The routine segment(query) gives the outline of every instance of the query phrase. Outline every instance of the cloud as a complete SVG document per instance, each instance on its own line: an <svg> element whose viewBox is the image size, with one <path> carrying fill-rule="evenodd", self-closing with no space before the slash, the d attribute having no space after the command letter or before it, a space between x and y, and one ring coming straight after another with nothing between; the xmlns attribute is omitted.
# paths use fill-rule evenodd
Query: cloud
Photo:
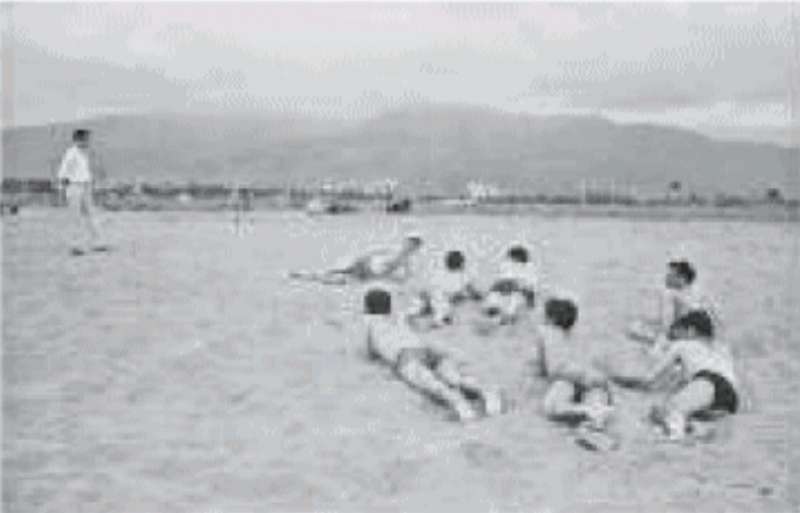
<svg viewBox="0 0 800 513"><path fill-rule="evenodd" d="M155 108L167 104L190 108L234 103L257 108L293 97L298 108L313 109L328 101L327 112L354 115L397 105L409 94L433 101L459 101L517 108L534 105L568 109L609 109L650 113L712 106L720 103L769 104L785 98L791 50L787 5L757 5L546 3L522 4L399 4L201 3L17 4L5 9L15 42L44 49L60 63L21 64L17 72L18 113L21 120L26 109L60 112L75 108L74 91L80 89L80 103L115 104L135 108ZM114 69L110 83L103 80L99 62ZM363 95L377 90L385 99L365 101ZM58 86L59 80L82 86ZM47 67L60 70L58 79Z"/></svg>

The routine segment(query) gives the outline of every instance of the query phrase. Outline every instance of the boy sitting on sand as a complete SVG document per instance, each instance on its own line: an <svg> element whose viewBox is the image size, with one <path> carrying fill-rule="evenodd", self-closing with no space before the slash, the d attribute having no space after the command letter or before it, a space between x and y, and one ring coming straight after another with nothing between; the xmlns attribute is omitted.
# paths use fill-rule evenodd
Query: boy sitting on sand
<svg viewBox="0 0 800 513"><path fill-rule="evenodd" d="M424 317L428 317L432 328L438 327L452 323L454 307L459 304L469 299L480 299L481 296L474 284L472 278L466 271L466 260L464 254L457 250L450 250L444 256L444 271L439 272L434 275L428 288L420 292L415 303L407 314L407 321L414 323Z"/></svg>
<svg viewBox="0 0 800 513"><path fill-rule="evenodd" d="M668 398L663 406L654 410L654 420L662 424L669 438L673 440L681 440L691 426L688 421L694 417L719 413L735 413L739 406L739 393L732 355L726 344L714 338L714 327L710 316L705 310L695 310L688 313L679 319L672 327L673 335L679 340L672 344L652 367L646 375L642 383L644 388L652 388L677 366L680 370L682 386Z"/></svg>
<svg viewBox="0 0 800 513"><path fill-rule="evenodd" d="M495 319L501 324L508 324L516 322L524 311L535 306L535 297L538 286L537 270L530 260L528 250L520 245L514 245L509 248L501 265L500 275L490 288L485 300L483 307L484 314Z"/></svg>
<svg viewBox="0 0 800 513"><path fill-rule="evenodd" d="M403 323L396 321L392 315L392 302L390 292L380 288L372 288L364 295L364 307L367 329L367 346L370 356L381 361L393 369L399 378L412 387L446 404L455 414L460 421L475 420L479 415L471 401L478 401L485 415L496 415L503 411L503 401L499 392L491 390L480 384L472 377L462 373L459 368L459 364L443 351L424 343Z"/></svg>
<svg viewBox="0 0 800 513"><path fill-rule="evenodd" d="M551 298L546 301L544 309L544 323L539 329L539 362L541 371L548 379L550 384L544 400L544 412L550 419L580 424L583 428L601 431L605 429L608 418L613 410L611 392L608 380L604 374L587 361L584 348L574 339L572 331L578 317L578 309L573 300L562 298Z"/></svg>
<svg viewBox="0 0 800 513"><path fill-rule="evenodd" d="M389 279L397 281L404 281L411 275L410 264L410 259L422 247L422 238L415 234L410 234L404 238L403 242L396 248L382 248L374 250L356 258L349 263L332 269L320 272L310 271L291 271L288 277L321 282L327 284L344 284L350 279L362 282L378 279Z"/></svg>
<svg viewBox="0 0 800 513"><path fill-rule="evenodd" d="M659 317L654 321L647 321L635 323L629 330L629 335L633 338L654 344L658 349L662 349L670 340L669 328L677 320L692 310L705 310L712 318L718 331L721 325L716 306L710 297L704 292L697 282L697 272L694 266L688 260L680 258L668 261L665 279L665 288L660 298Z"/></svg>

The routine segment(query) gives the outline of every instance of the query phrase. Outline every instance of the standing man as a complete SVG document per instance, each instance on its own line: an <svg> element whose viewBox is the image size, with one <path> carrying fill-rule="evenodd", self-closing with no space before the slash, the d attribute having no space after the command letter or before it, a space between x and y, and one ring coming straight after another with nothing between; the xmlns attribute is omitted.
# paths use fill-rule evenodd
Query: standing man
<svg viewBox="0 0 800 513"><path fill-rule="evenodd" d="M75 230L72 241L71 254L77 256L85 254L88 250L99 251L105 251L107 247L99 243L100 237L93 199L93 177L91 168L90 147L90 131L86 129L75 129L72 136L73 144L65 153L58 171L59 189L63 188L69 208L75 212L85 228L87 237L82 237Z"/></svg>

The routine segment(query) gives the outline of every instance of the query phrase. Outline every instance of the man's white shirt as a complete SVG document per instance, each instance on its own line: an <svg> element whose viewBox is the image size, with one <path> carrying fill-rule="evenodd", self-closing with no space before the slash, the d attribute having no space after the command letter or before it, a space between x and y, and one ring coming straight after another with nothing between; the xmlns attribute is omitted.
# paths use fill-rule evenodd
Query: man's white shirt
<svg viewBox="0 0 800 513"><path fill-rule="evenodd" d="M72 146L66 151L61 163L58 173L59 180L67 179L71 182L90 182L92 178L90 168L88 154L75 146Z"/></svg>

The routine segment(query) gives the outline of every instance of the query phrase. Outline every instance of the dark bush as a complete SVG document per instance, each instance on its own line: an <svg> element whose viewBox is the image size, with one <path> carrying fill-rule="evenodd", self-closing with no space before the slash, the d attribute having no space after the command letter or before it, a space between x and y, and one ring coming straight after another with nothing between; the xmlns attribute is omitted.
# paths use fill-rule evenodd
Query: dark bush
<svg viewBox="0 0 800 513"><path fill-rule="evenodd" d="M767 189L766 194L766 200L770 203L774 203L781 204L785 202L785 200L780 189L773 187Z"/></svg>
<svg viewBox="0 0 800 513"><path fill-rule="evenodd" d="M411 211L412 203L409 198L403 198L403 199L390 202L387 206L386 209L387 212L396 213L403 213Z"/></svg>
<svg viewBox="0 0 800 513"><path fill-rule="evenodd" d="M744 198L737 196L725 194L719 194L715 196L714 204L715 206L724 208L727 207L740 207L748 205L748 201Z"/></svg>

